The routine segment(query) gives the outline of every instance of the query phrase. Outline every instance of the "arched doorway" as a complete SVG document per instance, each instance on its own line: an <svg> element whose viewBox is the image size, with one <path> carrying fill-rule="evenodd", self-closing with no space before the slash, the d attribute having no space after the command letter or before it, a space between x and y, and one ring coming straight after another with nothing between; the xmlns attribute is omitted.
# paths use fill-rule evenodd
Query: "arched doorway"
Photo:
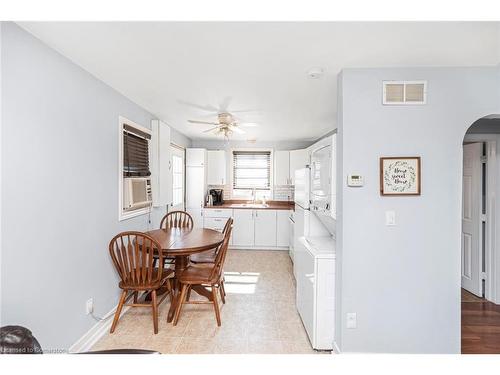
<svg viewBox="0 0 500 375"><path fill-rule="evenodd" d="M462 353L500 353L500 212L500 133L500 115L490 115L479 119L469 127L463 141L462 206L461 217L462 221L461 242L461 311Z"/></svg>

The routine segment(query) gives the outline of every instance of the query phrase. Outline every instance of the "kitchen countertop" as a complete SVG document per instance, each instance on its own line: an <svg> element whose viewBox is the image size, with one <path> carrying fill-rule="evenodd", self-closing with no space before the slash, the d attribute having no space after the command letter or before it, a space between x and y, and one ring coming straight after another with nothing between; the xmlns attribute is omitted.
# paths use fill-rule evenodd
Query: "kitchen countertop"
<svg viewBox="0 0 500 375"><path fill-rule="evenodd" d="M252 206L247 200L226 200L222 205L212 206L206 206L203 208L210 209L254 209L285 210L294 210L294 202L282 201L268 201L265 203L269 206L265 207ZM240 206L243 204L249 204L249 206Z"/></svg>

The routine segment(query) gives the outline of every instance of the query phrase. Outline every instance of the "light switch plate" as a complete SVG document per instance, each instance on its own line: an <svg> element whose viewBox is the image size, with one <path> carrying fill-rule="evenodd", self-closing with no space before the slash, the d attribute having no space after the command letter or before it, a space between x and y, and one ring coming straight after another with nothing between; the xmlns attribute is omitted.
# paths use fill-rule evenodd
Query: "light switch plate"
<svg viewBox="0 0 500 375"><path fill-rule="evenodd" d="M346 326L346 328L350 329L354 329L357 328L357 314L355 313L347 313Z"/></svg>
<svg viewBox="0 0 500 375"><path fill-rule="evenodd" d="M386 226L395 226L396 224L396 215L395 211L387 211L386 210L385 215Z"/></svg>

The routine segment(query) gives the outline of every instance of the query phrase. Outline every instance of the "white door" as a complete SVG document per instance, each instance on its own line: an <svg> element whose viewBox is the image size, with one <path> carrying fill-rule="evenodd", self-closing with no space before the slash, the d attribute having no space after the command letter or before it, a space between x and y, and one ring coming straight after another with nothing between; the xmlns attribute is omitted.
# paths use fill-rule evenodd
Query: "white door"
<svg viewBox="0 0 500 375"><path fill-rule="evenodd" d="M254 247L254 221L253 210L247 209L233 209L233 215L234 221L232 234L233 242L233 246L247 246Z"/></svg>
<svg viewBox="0 0 500 375"><path fill-rule="evenodd" d="M482 265L481 236L481 201L482 197L481 186L481 167L482 143L472 143L463 146L463 184L462 191L463 195L462 206L462 235L461 244L462 272L461 283L463 288L478 296L482 296L482 292L481 269Z"/></svg>
<svg viewBox="0 0 500 375"><path fill-rule="evenodd" d="M291 183L289 173L289 169L290 151L274 151L274 185L288 185Z"/></svg>
<svg viewBox="0 0 500 375"><path fill-rule="evenodd" d="M226 185L226 152L223 150L208 150L207 153L207 185Z"/></svg>
<svg viewBox="0 0 500 375"><path fill-rule="evenodd" d="M185 194L185 150L176 146L171 145L171 150L172 180L172 210L185 210L185 204L184 200Z"/></svg>
<svg viewBox="0 0 500 375"><path fill-rule="evenodd" d="M276 225L277 226L276 233L276 237L277 237L276 241L278 247L289 247L290 243L290 211L286 210L276 210L276 218L277 216Z"/></svg>
<svg viewBox="0 0 500 375"><path fill-rule="evenodd" d="M255 246L263 247L267 246L272 247L276 247L277 240L276 225L276 210L254 210L255 230Z"/></svg>

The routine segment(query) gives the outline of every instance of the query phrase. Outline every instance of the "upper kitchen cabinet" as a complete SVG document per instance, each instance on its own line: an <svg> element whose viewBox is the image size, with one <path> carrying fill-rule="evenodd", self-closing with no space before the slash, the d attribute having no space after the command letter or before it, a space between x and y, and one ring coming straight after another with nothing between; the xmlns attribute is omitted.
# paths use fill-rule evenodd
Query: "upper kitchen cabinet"
<svg viewBox="0 0 500 375"><path fill-rule="evenodd" d="M309 154L308 149L301 149L299 150L294 150L290 151L289 162L289 171L290 179L292 186L295 182L295 171L304 167L309 164Z"/></svg>
<svg viewBox="0 0 500 375"><path fill-rule="evenodd" d="M200 148L188 148L190 149L186 149L186 167L203 167L206 165L207 151L206 149Z"/></svg>
<svg viewBox="0 0 500 375"><path fill-rule="evenodd" d="M208 150L207 153L207 185L225 185L227 180L226 179L226 152L223 150Z"/></svg>
<svg viewBox="0 0 500 375"><path fill-rule="evenodd" d="M152 127L151 154L151 180L152 190L153 206L157 207L162 206L171 205L173 196L172 183L172 168L170 156L170 127L164 123L158 120L152 120Z"/></svg>
<svg viewBox="0 0 500 375"><path fill-rule="evenodd" d="M287 185L291 184L290 176L289 172L290 168L290 151L274 151L274 185Z"/></svg>

